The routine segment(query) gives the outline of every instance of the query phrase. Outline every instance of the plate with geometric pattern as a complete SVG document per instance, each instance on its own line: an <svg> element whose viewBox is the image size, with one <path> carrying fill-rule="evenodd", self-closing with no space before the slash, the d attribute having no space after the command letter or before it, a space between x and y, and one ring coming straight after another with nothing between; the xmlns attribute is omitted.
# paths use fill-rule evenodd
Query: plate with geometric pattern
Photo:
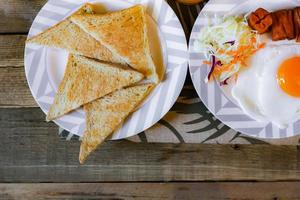
<svg viewBox="0 0 300 200"><path fill-rule="evenodd" d="M156 25L158 38L160 42L162 57L165 73L165 78L155 89L142 105L131 115L113 135L111 139L121 139L133 136L151 127L163 117L168 112L175 102L179 95L183 87L187 72L187 68L188 56L186 38L180 22L171 7L163 0L81 0L77 1L69 0L50 0L43 7L36 17L29 31L29 38L51 27L72 14L85 3L89 2L102 7L104 6L107 11L111 11L118 10L130 7L136 4L143 4L147 10L147 14L151 17L151 21ZM47 113L54 99L59 84L63 77L68 55L68 52L37 45L26 44L25 49L25 70L28 83L33 96L42 110ZM53 121L62 128L69 131L75 135L82 136L85 129L85 115L82 108Z"/></svg>
<svg viewBox="0 0 300 200"><path fill-rule="evenodd" d="M300 2L296 0L270 1L272 0L210 0L205 6L199 15L194 25L190 39L189 46L189 69L194 86L200 98L213 115L225 124L235 130L253 137L266 138L272 139L289 137L297 135L300 133L300 120L294 123L290 123L287 129L281 129L270 122L259 122L246 115L236 102L228 94L218 83L214 82L206 83L205 80L209 72L209 67L202 62L206 60L204 55L198 52L194 48L194 42L198 37L202 28L215 23L225 16L230 15L234 15L245 14L258 8L259 7L263 7L270 11L275 10L299 6Z"/></svg>

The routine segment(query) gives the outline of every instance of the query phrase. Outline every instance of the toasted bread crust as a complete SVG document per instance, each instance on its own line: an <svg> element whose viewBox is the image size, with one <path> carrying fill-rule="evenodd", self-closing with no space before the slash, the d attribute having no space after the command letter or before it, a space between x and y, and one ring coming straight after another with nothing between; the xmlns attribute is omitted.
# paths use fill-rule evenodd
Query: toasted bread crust
<svg viewBox="0 0 300 200"><path fill-rule="evenodd" d="M75 24L71 22L70 18L65 19L54 26L35 36L30 38L25 42L29 43L33 43L47 46L57 48L65 49L71 53L101 60L114 63L127 64L123 60L116 56L109 50L98 41L96 40L80 28ZM93 13L93 8L91 4L86 4L71 16L80 15L86 13Z"/></svg>
<svg viewBox="0 0 300 200"><path fill-rule="evenodd" d="M84 105L84 109L86 113L86 124L87 122L86 130L84 134L80 149L79 161L82 163L85 161L89 154L93 152L100 144L104 142L106 138L112 134L116 129L135 109L148 95L152 89L154 85L152 84L144 84L122 89L88 104Z"/></svg>
<svg viewBox="0 0 300 200"><path fill-rule="evenodd" d="M140 73L133 70L129 69L122 68L116 65L98 62L97 61L80 56L72 55L71 53L69 59L63 80L61 82L53 103L49 111L47 117L47 121L52 120L65 114L73 110L78 108L83 105L108 94L114 91L138 82L143 79L143 75Z"/></svg>
<svg viewBox="0 0 300 200"><path fill-rule="evenodd" d="M156 71L156 67L151 56L148 38L146 18L146 14L143 6L139 5L127 9L102 15L92 15L88 14L71 16L70 20L76 24L103 44L113 53L118 55L132 67L142 73L148 78L157 83L159 79Z"/></svg>

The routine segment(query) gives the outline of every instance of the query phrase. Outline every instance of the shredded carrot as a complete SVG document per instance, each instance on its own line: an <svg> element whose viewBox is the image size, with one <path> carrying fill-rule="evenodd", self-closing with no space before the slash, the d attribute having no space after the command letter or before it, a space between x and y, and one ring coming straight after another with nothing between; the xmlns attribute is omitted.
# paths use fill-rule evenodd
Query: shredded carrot
<svg viewBox="0 0 300 200"><path fill-rule="evenodd" d="M218 52L222 54L225 54L225 51L223 49L219 49Z"/></svg>
<svg viewBox="0 0 300 200"><path fill-rule="evenodd" d="M255 53L260 49L264 48L266 44L264 43L259 44L256 48L255 48L257 41L256 37L252 37L250 40L249 44L239 46L237 50L234 50L226 51L222 49L218 49L217 52L221 54L227 55L232 57L232 59L229 63L215 66L215 68L212 74L213 77L217 77L221 75L222 73L227 72L231 72L234 68L236 64L238 64L242 67L246 67L247 65L247 60ZM212 63L208 61L203 61L203 64L211 65ZM234 76L234 80L237 81L238 77L237 73Z"/></svg>
<svg viewBox="0 0 300 200"><path fill-rule="evenodd" d="M243 67L248 65L246 63L244 59L243 61L242 59L241 64Z"/></svg>
<svg viewBox="0 0 300 200"><path fill-rule="evenodd" d="M216 76L217 76L221 75L223 72L227 72L231 71L234 65L230 64L226 65L220 66L216 66L214 72L212 73Z"/></svg>
<svg viewBox="0 0 300 200"><path fill-rule="evenodd" d="M253 50L252 53L253 54L257 52L259 50L263 48L265 48L266 44L264 43L260 43L262 44L259 44L258 48Z"/></svg>
<svg viewBox="0 0 300 200"><path fill-rule="evenodd" d="M261 49L265 47L266 45L266 43L261 43L260 45L259 43L258 49Z"/></svg>
<svg viewBox="0 0 300 200"><path fill-rule="evenodd" d="M203 61L203 64L206 65L210 65L213 64L209 61Z"/></svg>
<svg viewBox="0 0 300 200"><path fill-rule="evenodd" d="M251 43L256 43L257 41L255 37L253 37L250 39Z"/></svg>

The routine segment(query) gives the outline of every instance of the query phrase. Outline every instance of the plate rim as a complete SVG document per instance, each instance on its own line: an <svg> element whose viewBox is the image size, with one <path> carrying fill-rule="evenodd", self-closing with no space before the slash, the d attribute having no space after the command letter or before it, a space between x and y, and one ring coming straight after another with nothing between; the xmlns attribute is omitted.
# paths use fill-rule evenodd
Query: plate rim
<svg viewBox="0 0 300 200"><path fill-rule="evenodd" d="M162 111L157 119L151 121L150 125L145 126L144 130L133 133L124 135L125 134L121 134L116 135L116 131L113 133L112 140L123 139L136 135L142 132L156 124L159 120L163 118L175 103L181 92L185 82L187 74L188 68L188 44L186 40L186 36L184 33L183 27L175 13L168 3L163 0L159 0L162 6L165 6L171 13L173 19L175 18L176 23L179 23L180 29L183 34L184 42L183 46L185 47L181 50L185 52L185 61L177 66L180 71L181 76L180 80L176 80L177 83L174 85L178 86L172 90L174 90L174 94L173 98L169 102L167 108ZM47 109L43 106L36 96L36 93L33 91L32 84L30 84L28 75L30 67L28 69L27 62L28 46L26 43L24 53L24 63L26 79L28 85L30 89L31 93L35 100L38 105L45 114L47 113ZM42 7L36 16L30 28L27 38L31 37L30 33L31 33L33 25L40 14L45 8L52 0L50 0ZM82 4L90 2L93 3L100 2L106 0L82 0L73 4L77 4L77 8L81 6ZM78 133L74 132L70 129L63 126L58 120L54 120L55 124L64 129L78 136ZM124 0L128 3L133 5L146 2L140 0L136 1L137 0ZM169 62L169 58L168 46L167 49L167 60L163 62L167 62L165 76L167 75L167 71ZM64 19L73 13L74 9L70 9L70 11L65 14L63 18ZM148 7L148 4L153 4L156 0L148 0L146 1ZM39 49L42 49L42 51L46 51L47 47L43 46L39 46ZM58 2L63 2L63 1L67 2L69 0L58 0ZM160 26L158 20L154 19L156 23ZM165 34L162 34L165 40L167 41ZM153 18L152 14L148 14ZM137 112L140 108L134 112ZM55 24L59 22L58 20Z"/></svg>
<svg viewBox="0 0 300 200"><path fill-rule="evenodd" d="M287 129L282 129L282 131L286 133L281 133L281 129L277 128L279 130L273 130L275 125L270 122L266 123L261 122L261 123L253 119L243 112L240 106L231 101L221 90L221 88L218 88L221 92L221 97L226 99L229 103L236 105L234 106L240 109L244 117L250 118L251 120L261 124L261 125L265 124L262 131L266 132L263 134L259 133L253 134L242 130L247 130L247 125L243 128L238 128L233 125L229 122L222 119L212 108L204 98L202 94L200 89L201 85L196 85L198 84L195 78L194 70L195 66L193 63L196 59L193 59L195 52L193 49L195 39L200 30L204 27L199 21L201 17L205 16L205 13L208 12L207 9L209 10L210 14L212 13L216 13L213 8L213 4L221 4L222 0L210 0L204 7L202 11L199 14L196 20L192 30L190 39L189 44L189 72L195 89L199 97L209 111L219 120L224 124L234 130L249 136L258 138L267 139L278 139L292 137L300 134L293 130L297 128L297 130L300 128L299 121L293 123L293 125ZM227 4L233 7L227 11L229 12L242 4L252 1L250 0L242 0L244 1L236 0L226 0ZM214 87L219 87L214 81ZM210 92L216 92L216 88L213 89L215 90ZM221 16L226 16L226 12ZM199 57L197 61L200 61ZM300 1L297 0L298 4ZM202 82L202 80L199 81Z"/></svg>

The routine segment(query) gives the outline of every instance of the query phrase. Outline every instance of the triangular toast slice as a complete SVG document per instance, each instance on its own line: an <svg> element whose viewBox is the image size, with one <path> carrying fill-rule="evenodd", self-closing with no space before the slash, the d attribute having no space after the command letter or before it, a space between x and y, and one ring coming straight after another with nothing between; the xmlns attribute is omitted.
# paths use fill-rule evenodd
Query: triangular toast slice
<svg viewBox="0 0 300 200"><path fill-rule="evenodd" d="M49 121L59 117L83 105L117 90L126 87L142 80L143 76L142 74L126 67L122 67L116 64L111 64L99 62L85 57L70 54L63 80L61 82L53 103L47 115L47 121Z"/></svg>
<svg viewBox="0 0 300 200"><path fill-rule="evenodd" d="M148 95L152 89L154 85L152 84L143 84L122 89L88 104L84 105L84 109L86 114L86 130L81 144L80 151L79 160L81 164L85 161L89 154L96 150L99 145L104 142L106 138L112 134L119 126L137 107Z"/></svg>
<svg viewBox="0 0 300 200"><path fill-rule="evenodd" d="M98 41L96 40L80 28L75 24L71 22L69 17L54 26L39 34L27 40L27 43L32 43L40 45L44 45L50 47L58 48L66 50L71 53L76 54L109 62L119 63L122 64L127 64L122 59L115 55ZM72 15L80 15L86 13L93 13L93 5L88 3L83 6L76 12Z"/></svg>
<svg viewBox="0 0 300 200"><path fill-rule="evenodd" d="M124 59L131 67L142 73L148 78L152 80L156 83L160 81L158 77L156 67L152 58L148 38L148 34L146 17L146 13L144 8L141 4L127 9L102 15L97 14L93 15L89 14L79 15L75 15L70 18L70 20L79 26L109 49L114 54L118 55Z"/></svg>

